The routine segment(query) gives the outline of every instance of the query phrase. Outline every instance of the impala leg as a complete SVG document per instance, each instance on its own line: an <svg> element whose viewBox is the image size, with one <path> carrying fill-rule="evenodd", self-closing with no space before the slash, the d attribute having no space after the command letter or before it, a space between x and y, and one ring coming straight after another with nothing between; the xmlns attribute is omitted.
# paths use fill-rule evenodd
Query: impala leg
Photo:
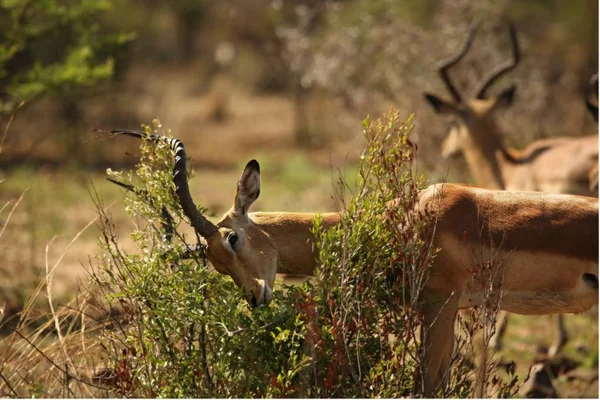
<svg viewBox="0 0 600 400"><path fill-rule="evenodd" d="M553 356L559 353L567 342L568 340L568 336L565 325L564 320L564 314L559 314L550 316L555 320L556 324L555 326L556 328L554 336L554 341L549 351L549 356Z"/></svg>
<svg viewBox="0 0 600 400"><path fill-rule="evenodd" d="M503 345L503 340L508 323L508 313L504 311L501 311L498 320L496 324L496 331L491 340L490 345L493 350L498 351L502 349Z"/></svg>
<svg viewBox="0 0 600 400"><path fill-rule="evenodd" d="M449 300L433 301L426 304L423 309L424 315L424 328L421 332L422 344L424 351L422 360L421 371L417 376L415 389L418 393L422 389L424 397L432 397L442 380L450 363L451 359L454 341L454 328L457 311L457 296L452 296Z"/></svg>
<svg viewBox="0 0 600 400"><path fill-rule="evenodd" d="M448 369L451 363L453 353L455 337L454 334L455 318L451 325L450 331L448 333L448 340L451 342L447 344L446 349L442 355L442 357L438 371L437 377L438 387L440 384L444 386L449 376L449 372Z"/></svg>

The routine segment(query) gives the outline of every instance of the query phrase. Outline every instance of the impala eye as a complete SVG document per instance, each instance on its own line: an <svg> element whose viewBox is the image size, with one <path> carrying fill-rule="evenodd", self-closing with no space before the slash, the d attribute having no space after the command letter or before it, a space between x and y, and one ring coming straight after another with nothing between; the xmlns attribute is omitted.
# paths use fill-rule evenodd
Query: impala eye
<svg viewBox="0 0 600 400"><path fill-rule="evenodd" d="M228 240L229 242L233 249L233 245L237 242L238 238L238 236L235 232L231 232L228 236Z"/></svg>

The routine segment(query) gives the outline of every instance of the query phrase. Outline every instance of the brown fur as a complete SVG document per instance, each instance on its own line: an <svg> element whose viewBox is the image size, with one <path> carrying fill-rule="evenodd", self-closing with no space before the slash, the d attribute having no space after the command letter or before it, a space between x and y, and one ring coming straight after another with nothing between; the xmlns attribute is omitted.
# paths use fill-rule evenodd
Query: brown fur
<svg viewBox="0 0 600 400"><path fill-rule="evenodd" d="M492 191L466 185L446 184L432 186L421 193L421 201L435 205L436 190L442 190L443 201L436 207L440 213L438 225L444 232L450 232L457 237L466 236L468 245L480 244L479 233L483 225L498 246L505 239L505 248L509 250L515 249L565 255L590 260L596 260L598 256L598 208L597 199L588 197L559 194L551 194L541 195L535 192L516 192ZM465 215L476 218L465 219Z"/></svg>

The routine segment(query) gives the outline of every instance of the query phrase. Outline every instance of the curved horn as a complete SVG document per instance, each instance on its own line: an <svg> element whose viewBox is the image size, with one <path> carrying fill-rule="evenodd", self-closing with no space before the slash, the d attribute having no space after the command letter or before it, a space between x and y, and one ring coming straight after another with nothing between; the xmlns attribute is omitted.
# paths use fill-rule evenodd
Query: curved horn
<svg viewBox="0 0 600 400"><path fill-rule="evenodd" d="M516 67L520 60L520 52L516 29L513 23L509 21L509 31L511 43L512 59L499 66L490 72L490 73L483 81L476 92L476 98L481 99L485 99L485 93L492 84L504 74L510 71Z"/></svg>
<svg viewBox="0 0 600 400"><path fill-rule="evenodd" d="M121 134L149 140L155 142L163 142L169 145L175 156L175 165L173 169L173 178L176 188L176 192L179 198L179 202L185 215L190 219L191 224L197 233L207 239L214 235L219 229L203 216L198 210L191 196L187 179L187 157L183 143L179 139L145 133L140 131L119 129L108 131L112 134Z"/></svg>
<svg viewBox="0 0 600 400"><path fill-rule="evenodd" d="M461 95L452 83L450 79L448 70L459 62L463 58L470 48L476 33L479 25L478 21L473 21L468 31L467 36L460 50L453 56L439 64L438 69L439 74L455 101L459 103L462 103Z"/></svg>

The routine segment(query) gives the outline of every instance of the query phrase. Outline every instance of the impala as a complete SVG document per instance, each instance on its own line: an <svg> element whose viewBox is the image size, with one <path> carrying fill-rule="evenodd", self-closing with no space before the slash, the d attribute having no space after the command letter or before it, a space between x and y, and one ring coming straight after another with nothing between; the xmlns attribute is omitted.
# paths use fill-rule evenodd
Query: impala
<svg viewBox="0 0 600 400"><path fill-rule="evenodd" d="M509 261L502 264L501 307L512 312L532 315L585 311L598 302L598 206L596 199L570 195L523 192L492 191L459 184L440 184L431 186L420 193L417 209L438 212L434 245L442 249L433 263L421 302L427 334L424 338L424 373L419 382L425 396L432 396L443 379L443 375L450 362L453 349L454 323L458 309L481 305L480 288L470 284L472 274L466 270L473 248L492 251L478 240L481 226L485 226L494 242L503 243L510 252ZM245 292L248 303L254 307L269 304L272 299L272 287L277 273L312 275L318 263L311 230L316 214L288 212L248 212L260 192L260 166L255 160L249 162L240 176L231 208L215 225L199 212L190 194L186 173L186 154L182 141L130 130L113 130L113 134L123 134L168 144L175 155L173 177L180 205L198 235L206 240L206 256L218 272L229 275ZM340 223L340 213L324 213L323 226L330 227Z"/></svg>
<svg viewBox="0 0 600 400"><path fill-rule="evenodd" d="M510 23L509 28L512 55L511 59L495 68L482 81L475 92L475 96L465 101L450 79L449 70L463 58L470 48L479 25L473 23L461 48L455 55L440 64L439 75L452 96L452 101L443 100L432 94L425 93L425 97L437 113L456 116L456 121L442 145L442 156L446 158L463 153L476 185L487 188L520 191L537 191L597 196L598 135L578 137L557 137L535 141L521 151L505 147L493 117L495 111L511 104L516 90L514 85L506 89L496 96L488 96L487 92L494 82L517 66L520 59L520 51L515 27ZM552 355L558 353L567 341L567 334L562 316L558 315L558 332L549 352ZM501 340L508 318L504 315L493 344L496 349L501 348ZM588 99L585 104L594 114L594 106Z"/></svg>

